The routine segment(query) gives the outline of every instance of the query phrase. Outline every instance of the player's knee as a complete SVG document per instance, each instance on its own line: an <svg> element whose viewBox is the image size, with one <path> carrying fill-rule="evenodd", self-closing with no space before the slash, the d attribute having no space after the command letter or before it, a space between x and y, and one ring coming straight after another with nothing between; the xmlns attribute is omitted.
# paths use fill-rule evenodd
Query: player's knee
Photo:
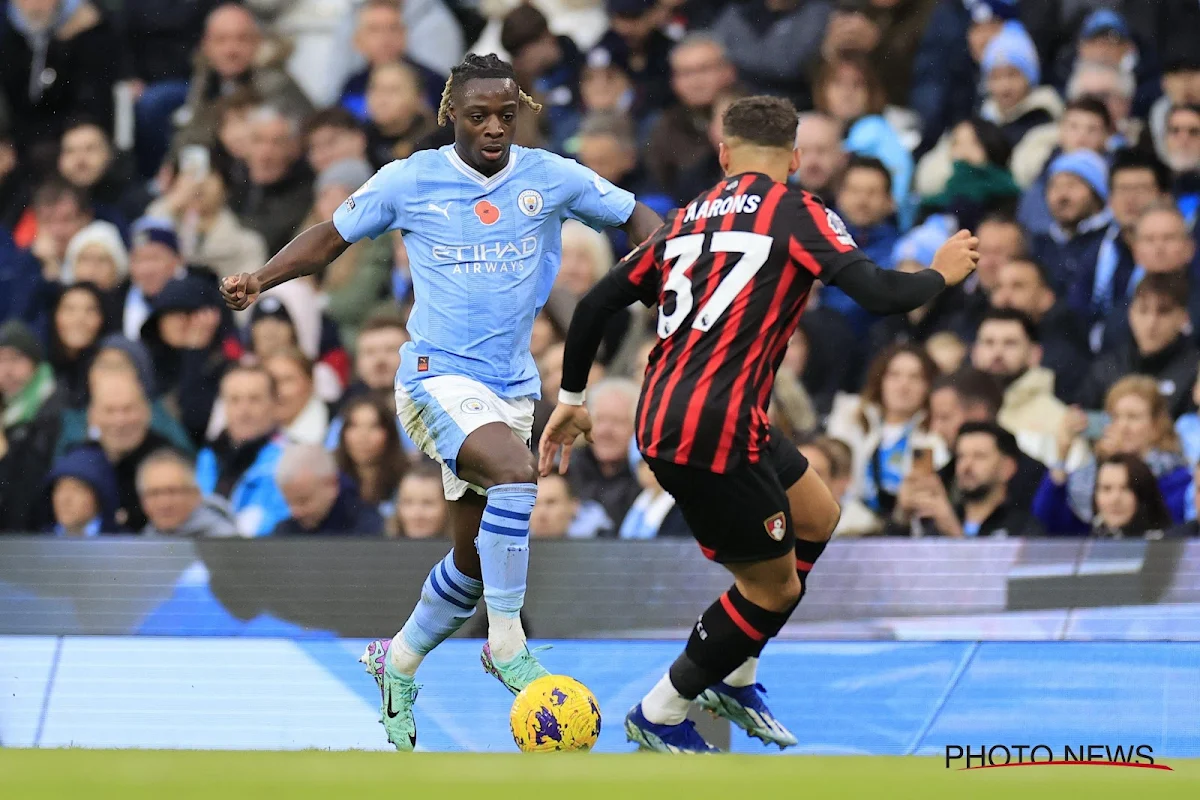
<svg viewBox="0 0 1200 800"><path fill-rule="evenodd" d="M760 576L748 582L743 591L744 596L753 603L769 611L780 612L790 609L798 602L802 591L802 586L799 576L792 567L767 576Z"/></svg>
<svg viewBox="0 0 1200 800"><path fill-rule="evenodd" d="M518 459L513 462L497 467L492 474L493 485L518 484L536 484L538 476L535 461L531 457Z"/></svg>
<svg viewBox="0 0 1200 800"><path fill-rule="evenodd" d="M840 503L835 500L831 500L825 507L820 526L817 532L819 537L816 541L827 541L831 538L839 523L842 511Z"/></svg>

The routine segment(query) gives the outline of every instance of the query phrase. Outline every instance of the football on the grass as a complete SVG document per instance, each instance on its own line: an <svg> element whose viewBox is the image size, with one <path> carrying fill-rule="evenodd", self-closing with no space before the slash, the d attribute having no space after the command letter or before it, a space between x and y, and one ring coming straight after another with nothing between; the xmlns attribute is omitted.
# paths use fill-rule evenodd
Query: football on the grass
<svg viewBox="0 0 1200 800"><path fill-rule="evenodd" d="M592 692L580 682L570 677L561 675L550 675L535 680L516 696L510 715L510 723L514 739L519 749L525 752L588 751L596 743L601 727L601 716L598 704Z"/></svg>

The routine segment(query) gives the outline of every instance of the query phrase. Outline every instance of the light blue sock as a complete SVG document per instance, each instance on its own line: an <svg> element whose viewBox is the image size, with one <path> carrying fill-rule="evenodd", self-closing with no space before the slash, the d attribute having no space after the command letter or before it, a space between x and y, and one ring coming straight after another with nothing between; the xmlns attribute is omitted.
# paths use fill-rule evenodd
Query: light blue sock
<svg viewBox="0 0 1200 800"><path fill-rule="evenodd" d="M446 557L432 568L423 585L420 600L396 639L402 640L403 649L395 646L402 643L396 640L391 651L393 665L406 674L413 674L422 657L459 629L472 614L483 593L483 582L464 575L455 567L452 550ZM411 663L415 655L417 663Z"/></svg>
<svg viewBox="0 0 1200 800"><path fill-rule="evenodd" d="M529 521L536 498L537 484L498 484L487 491L487 500L477 541L484 587L483 592L489 612L505 617L518 617L524 601L528 568Z"/></svg>

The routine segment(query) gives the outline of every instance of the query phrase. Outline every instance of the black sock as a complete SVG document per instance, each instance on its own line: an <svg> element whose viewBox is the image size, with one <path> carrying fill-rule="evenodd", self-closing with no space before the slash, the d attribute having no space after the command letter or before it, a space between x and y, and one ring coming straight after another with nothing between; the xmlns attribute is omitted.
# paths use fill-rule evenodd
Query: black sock
<svg viewBox="0 0 1200 800"><path fill-rule="evenodd" d="M790 611L776 612L762 608L745 599L735 587L728 590L720 599L707 609L693 630L684 652L670 668L670 681L682 698L693 699L710 686L721 681L748 658L759 654L768 640L777 634L790 616Z"/></svg>
<svg viewBox="0 0 1200 800"><path fill-rule="evenodd" d="M818 542L797 539L795 547L797 572L800 578L802 588L800 598L802 599L807 589L807 577L826 548L828 541ZM801 600L796 600L798 605Z"/></svg>

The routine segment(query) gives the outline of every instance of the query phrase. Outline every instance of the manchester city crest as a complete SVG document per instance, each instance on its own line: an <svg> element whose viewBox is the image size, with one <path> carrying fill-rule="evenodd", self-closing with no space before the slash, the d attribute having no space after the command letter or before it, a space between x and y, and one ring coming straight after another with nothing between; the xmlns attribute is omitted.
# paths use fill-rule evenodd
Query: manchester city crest
<svg viewBox="0 0 1200 800"><path fill-rule="evenodd" d="M544 204L542 195L537 190L524 190L518 197L518 205L522 213L530 217L536 216L542 209Z"/></svg>

